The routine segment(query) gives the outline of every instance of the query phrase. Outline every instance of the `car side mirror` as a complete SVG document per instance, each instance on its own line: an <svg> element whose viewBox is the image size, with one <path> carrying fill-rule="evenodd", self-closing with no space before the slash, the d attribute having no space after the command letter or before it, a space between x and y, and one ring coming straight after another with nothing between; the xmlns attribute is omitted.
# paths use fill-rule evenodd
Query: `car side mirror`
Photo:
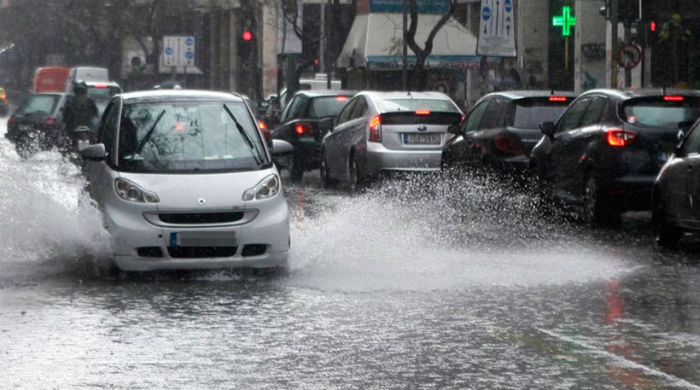
<svg viewBox="0 0 700 390"><path fill-rule="evenodd" d="M293 153L294 148L289 142L279 139L272 139L272 152L273 156L279 156Z"/></svg>
<svg viewBox="0 0 700 390"><path fill-rule="evenodd" d="M555 126L553 122L541 122L539 126L541 132L549 138L551 139L554 137L555 131Z"/></svg>
<svg viewBox="0 0 700 390"><path fill-rule="evenodd" d="M86 147L80 151L80 154L83 159L89 161L102 161L106 159L106 151L105 146L102 142L97 144L91 145Z"/></svg>
<svg viewBox="0 0 700 390"><path fill-rule="evenodd" d="M460 126L456 124L452 124L447 128L448 133L456 135L460 135L462 134Z"/></svg>

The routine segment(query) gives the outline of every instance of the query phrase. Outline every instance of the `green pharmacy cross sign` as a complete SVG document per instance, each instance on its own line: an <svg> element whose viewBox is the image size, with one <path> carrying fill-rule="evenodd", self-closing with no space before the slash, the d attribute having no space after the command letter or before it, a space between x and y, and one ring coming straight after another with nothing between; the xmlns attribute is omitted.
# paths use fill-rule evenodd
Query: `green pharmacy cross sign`
<svg viewBox="0 0 700 390"><path fill-rule="evenodd" d="M576 25L576 18L571 15L571 11L569 6L564 6L562 9L562 16L554 16L552 19L553 26L557 27L560 26L562 27L562 36L566 37L570 36L570 31L571 27Z"/></svg>

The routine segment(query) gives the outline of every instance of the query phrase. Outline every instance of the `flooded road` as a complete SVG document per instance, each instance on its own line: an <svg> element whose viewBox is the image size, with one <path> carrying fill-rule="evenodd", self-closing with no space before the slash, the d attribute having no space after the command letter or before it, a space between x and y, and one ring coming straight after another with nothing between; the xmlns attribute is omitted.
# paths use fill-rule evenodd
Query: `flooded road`
<svg viewBox="0 0 700 390"><path fill-rule="evenodd" d="M352 197L342 190L321 190L313 171L302 186L287 186L285 194L293 211L291 265L288 276L246 271L224 271L125 275L111 271L107 233L101 227L100 215L82 191L84 183L77 169L54 152L44 152L27 161L20 160L6 140L0 136L0 245L5 251L0 257L0 389L121 389L257 389L280 388L329 389L700 389L700 270L697 243L691 240L680 250L659 252L649 238L648 214L627 215L622 229L590 231L565 218L539 215L535 198L482 178L410 177L389 181Z"/></svg>

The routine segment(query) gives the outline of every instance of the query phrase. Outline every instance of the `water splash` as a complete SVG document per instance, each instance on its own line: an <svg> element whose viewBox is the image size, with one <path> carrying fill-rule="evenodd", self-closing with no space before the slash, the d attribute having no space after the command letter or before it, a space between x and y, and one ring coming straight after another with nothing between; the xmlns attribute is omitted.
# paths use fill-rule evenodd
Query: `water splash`
<svg viewBox="0 0 700 390"><path fill-rule="evenodd" d="M385 182L361 195L353 197L335 197L335 203L323 205L325 210L312 217L296 214L292 223L291 283L315 288L360 291L371 290L432 290L495 287L525 287L539 285L582 283L610 278L624 272L627 268L619 257L588 244L580 229L557 218L544 218L540 215L534 198L515 188L480 177L443 178L423 175Z"/></svg>

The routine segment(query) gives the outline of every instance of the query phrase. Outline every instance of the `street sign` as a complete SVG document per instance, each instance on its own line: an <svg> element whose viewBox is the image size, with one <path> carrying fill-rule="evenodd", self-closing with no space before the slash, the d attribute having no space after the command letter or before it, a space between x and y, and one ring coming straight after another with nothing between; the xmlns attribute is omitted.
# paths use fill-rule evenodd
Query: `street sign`
<svg viewBox="0 0 700 390"><path fill-rule="evenodd" d="M480 24L477 51L477 55L513 57L517 55L515 43L515 21L513 0L481 0Z"/></svg>
<svg viewBox="0 0 700 390"><path fill-rule="evenodd" d="M191 67L195 66L195 38L190 36L165 36L163 40L163 65L167 67Z"/></svg>
<svg viewBox="0 0 700 390"><path fill-rule="evenodd" d="M637 66L641 62L642 56L642 51L637 45L633 44L624 44L620 49L617 56L617 61L620 67L624 68L631 69Z"/></svg>

